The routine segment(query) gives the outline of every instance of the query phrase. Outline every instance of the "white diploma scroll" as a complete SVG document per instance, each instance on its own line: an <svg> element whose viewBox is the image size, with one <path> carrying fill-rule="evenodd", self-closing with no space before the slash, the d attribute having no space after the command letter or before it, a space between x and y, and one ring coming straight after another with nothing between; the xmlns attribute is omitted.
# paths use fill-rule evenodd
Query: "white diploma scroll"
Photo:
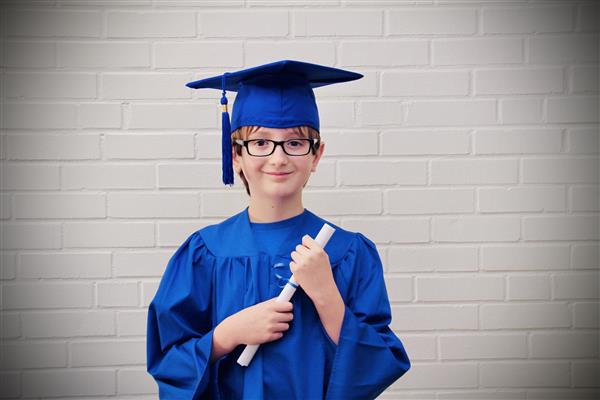
<svg viewBox="0 0 600 400"><path fill-rule="evenodd" d="M293 274L277 298L275 302L285 302L290 300L295 292L298 285L294 278ZM242 366L248 366L259 347L259 345L247 345L236 362ZM323 249L336 229L325 223L314 240L315 240Z"/></svg>

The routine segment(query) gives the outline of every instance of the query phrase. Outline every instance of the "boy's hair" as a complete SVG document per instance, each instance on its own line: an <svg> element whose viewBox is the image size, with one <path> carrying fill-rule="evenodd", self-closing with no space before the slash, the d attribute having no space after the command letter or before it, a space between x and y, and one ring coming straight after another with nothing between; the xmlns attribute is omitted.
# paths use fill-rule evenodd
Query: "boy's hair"
<svg viewBox="0 0 600 400"><path fill-rule="evenodd" d="M258 130L261 126L242 126L231 134L232 145L237 155L241 157L243 146L236 143L236 139L246 140L250 134ZM296 132L299 132L302 137L307 138L320 139L320 133L311 127L305 126L294 127ZM248 196L250 196L250 191L248 183L241 169L238 175L239 175L245 186ZM320 146L320 141L315 144L312 150L312 154L316 154L316 152ZM307 184L305 183L303 187Z"/></svg>

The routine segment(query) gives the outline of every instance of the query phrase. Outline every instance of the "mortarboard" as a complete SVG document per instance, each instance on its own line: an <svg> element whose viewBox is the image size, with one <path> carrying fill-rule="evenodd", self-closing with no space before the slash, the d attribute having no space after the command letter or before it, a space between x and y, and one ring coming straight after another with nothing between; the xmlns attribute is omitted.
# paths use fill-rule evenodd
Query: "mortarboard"
<svg viewBox="0 0 600 400"><path fill-rule="evenodd" d="M209 88L222 90L222 156L223 184L233 185L233 173L231 155L231 133L240 127L254 125L275 128L285 128L306 125L320 132L319 117L313 88L363 78L362 74L326 66L291 60L283 60L234 72L227 72L220 76L203 79L187 83L186 86L194 89ZM228 115L226 90L237 92L231 122Z"/></svg>

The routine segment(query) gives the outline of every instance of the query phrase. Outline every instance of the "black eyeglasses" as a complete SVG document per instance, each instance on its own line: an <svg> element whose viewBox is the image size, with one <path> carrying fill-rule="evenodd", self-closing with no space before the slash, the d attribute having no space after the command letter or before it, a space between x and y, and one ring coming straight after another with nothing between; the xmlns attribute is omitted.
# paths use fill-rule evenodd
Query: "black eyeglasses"
<svg viewBox="0 0 600 400"><path fill-rule="evenodd" d="M275 148L280 144L286 154L292 156L302 156L308 154L314 146L318 143L319 139L305 138L291 139L283 141L276 141L268 139L260 139L244 140L236 139L235 143L246 147L248 154L252 156L263 157L271 155L275 150Z"/></svg>

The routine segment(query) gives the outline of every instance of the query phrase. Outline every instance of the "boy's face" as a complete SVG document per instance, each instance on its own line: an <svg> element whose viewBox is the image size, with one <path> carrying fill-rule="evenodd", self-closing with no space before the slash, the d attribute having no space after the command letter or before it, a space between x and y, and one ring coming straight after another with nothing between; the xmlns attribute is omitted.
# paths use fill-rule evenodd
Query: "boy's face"
<svg viewBox="0 0 600 400"><path fill-rule="evenodd" d="M236 172L242 171L248 183L252 196L259 195L269 197L276 197L280 198L292 196L300 192L314 170L316 172L316 167L323 153L324 147L324 142L320 141L320 146L316 153L311 152L303 156L291 156L284 153L282 146L276 146L275 150L271 155L263 157L257 157L249 155L246 149L242 149L242 155L238 156L233 148L232 156L234 168ZM258 139L269 139L280 141L297 138L304 138L298 129L290 128L271 128L261 127L249 135L245 140ZM284 176L277 176L272 173L289 173Z"/></svg>

